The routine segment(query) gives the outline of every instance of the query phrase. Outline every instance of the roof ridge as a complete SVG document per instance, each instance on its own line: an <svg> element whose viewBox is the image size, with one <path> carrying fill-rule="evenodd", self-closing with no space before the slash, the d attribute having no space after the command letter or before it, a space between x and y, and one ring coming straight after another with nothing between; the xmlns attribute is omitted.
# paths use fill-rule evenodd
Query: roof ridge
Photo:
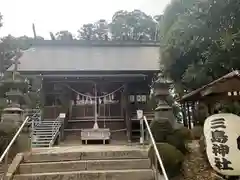
<svg viewBox="0 0 240 180"><path fill-rule="evenodd" d="M130 41L116 40L112 41L96 40L33 40L29 43L33 46L91 46L107 47L116 46L122 47L129 46L127 47L132 46L143 47L150 46L150 47L154 46L155 47L159 47L160 45L161 44L157 41Z"/></svg>

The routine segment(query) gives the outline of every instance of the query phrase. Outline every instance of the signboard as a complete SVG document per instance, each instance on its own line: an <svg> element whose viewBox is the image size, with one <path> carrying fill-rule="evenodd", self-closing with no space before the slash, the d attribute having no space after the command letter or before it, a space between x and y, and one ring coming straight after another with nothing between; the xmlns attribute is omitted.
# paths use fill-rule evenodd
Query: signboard
<svg viewBox="0 0 240 180"><path fill-rule="evenodd" d="M239 143L240 135L240 117L236 115L228 113L222 113L220 114L216 114L209 117L205 120L204 129L204 134L206 141L206 150L208 159L213 169L220 174L230 176L240 176L240 159L239 161L240 153L240 148L239 150L240 142Z"/></svg>
<svg viewBox="0 0 240 180"><path fill-rule="evenodd" d="M64 113L60 113L59 117L62 119L64 119L66 116L66 114Z"/></svg>
<svg viewBox="0 0 240 180"><path fill-rule="evenodd" d="M143 117L143 110L137 110L137 119L142 119Z"/></svg>

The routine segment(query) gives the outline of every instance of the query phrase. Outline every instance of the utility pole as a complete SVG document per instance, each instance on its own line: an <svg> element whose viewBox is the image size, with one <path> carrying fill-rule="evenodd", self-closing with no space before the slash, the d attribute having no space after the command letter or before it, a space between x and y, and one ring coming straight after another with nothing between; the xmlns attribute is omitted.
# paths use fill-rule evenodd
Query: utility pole
<svg viewBox="0 0 240 180"><path fill-rule="evenodd" d="M33 34L34 36L34 40L38 39L37 38L35 26L34 22L32 25Z"/></svg>

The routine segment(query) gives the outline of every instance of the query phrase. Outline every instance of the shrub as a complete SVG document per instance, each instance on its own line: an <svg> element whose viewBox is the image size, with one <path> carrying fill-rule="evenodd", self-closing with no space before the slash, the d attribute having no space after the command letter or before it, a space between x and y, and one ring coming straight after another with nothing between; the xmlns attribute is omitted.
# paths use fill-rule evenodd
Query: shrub
<svg viewBox="0 0 240 180"><path fill-rule="evenodd" d="M6 149L7 145L8 145L15 134L16 132L16 128L11 127L8 125L3 124L5 123L1 123L0 126L0 153L2 154L5 149Z"/></svg>
<svg viewBox="0 0 240 180"><path fill-rule="evenodd" d="M179 175L181 171L182 164L184 159L184 155L177 149L173 146L167 143L157 143L157 147L163 162L165 169L166 170L169 177L173 177ZM155 160L155 154L153 146L151 146L148 153L150 159L152 164L154 164ZM158 164L158 168L161 173L161 171L160 164L159 166Z"/></svg>
<svg viewBox="0 0 240 180"><path fill-rule="evenodd" d="M192 131L190 130L186 127L182 127L173 131L174 135L181 137L184 141L192 140L193 138Z"/></svg>
<svg viewBox="0 0 240 180"><path fill-rule="evenodd" d="M182 137L175 134L171 134L173 135L168 135L167 138L166 142L169 144L173 145L173 146L179 150L184 154L186 154L188 151L188 149L187 149L185 144L186 142Z"/></svg>
<svg viewBox="0 0 240 180"><path fill-rule="evenodd" d="M159 119L155 119L151 122L150 126L152 133L156 142L166 142L167 136L173 132L173 128L171 124L168 120Z"/></svg>
<svg viewBox="0 0 240 180"><path fill-rule="evenodd" d="M195 140L199 140L203 134L203 127L201 126L195 126L192 130L193 137Z"/></svg>

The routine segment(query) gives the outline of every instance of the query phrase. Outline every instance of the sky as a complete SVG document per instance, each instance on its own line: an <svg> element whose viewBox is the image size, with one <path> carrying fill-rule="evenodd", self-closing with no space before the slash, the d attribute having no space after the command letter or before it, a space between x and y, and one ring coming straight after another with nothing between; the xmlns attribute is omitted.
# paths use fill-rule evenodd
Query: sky
<svg viewBox="0 0 240 180"><path fill-rule="evenodd" d="M0 11L3 16L3 26L0 30L0 37L10 34L14 36L23 36L21 35L33 36L32 27L32 23L34 23L36 29L37 35L42 36L48 38L50 31L55 33L61 30L68 30L74 34L76 34L77 30L85 23L92 23L100 19L105 19L110 21L114 13L119 10L126 10L131 11L135 9L138 9L150 15L157 15L163 13L164 9L171 0L0 0L1 4Z"/></svg>

